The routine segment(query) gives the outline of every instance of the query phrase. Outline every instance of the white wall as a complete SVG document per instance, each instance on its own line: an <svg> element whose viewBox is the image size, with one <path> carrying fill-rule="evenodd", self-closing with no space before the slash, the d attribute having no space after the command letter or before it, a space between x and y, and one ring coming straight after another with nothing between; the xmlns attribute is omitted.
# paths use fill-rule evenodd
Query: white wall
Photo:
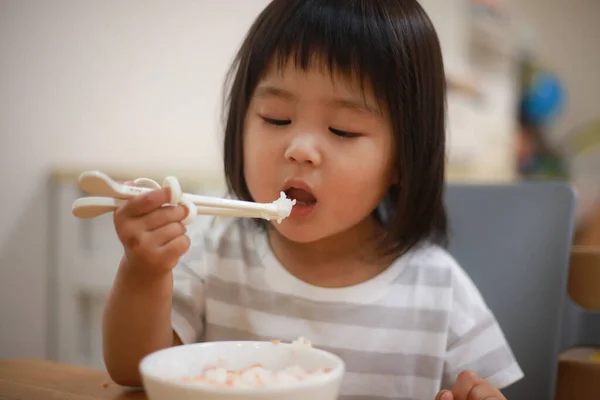
<svg viewBox="0 0 600 400"><path fill-rule="evenodd" d="M203 0L154 1L4 0L0 2L0 179L3 183L0 213L0 357L28 356L44 358L46 329L45 310L47 305L45 280L46 240L47 174L55 165L85 165L100 169L104 166L167 171L186 169L220 171L219 112L221 87L225 71L250 23L269 1L265 0Z"/></svg>

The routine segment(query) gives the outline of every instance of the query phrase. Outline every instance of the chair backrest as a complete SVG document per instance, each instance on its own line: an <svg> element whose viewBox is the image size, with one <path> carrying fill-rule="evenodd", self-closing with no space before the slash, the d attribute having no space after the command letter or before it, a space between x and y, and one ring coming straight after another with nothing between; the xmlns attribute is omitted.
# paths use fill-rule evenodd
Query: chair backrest
<svg viewBox="0 0 600 400"><path fill-rule="evenodd" d="M503 185L471 185L449 184L445 193L450 222L450 237L449 250L473 280L497 318L516 357L525 375L522 380L503 391L507 398L516 400L525 399L548 400L554 399L556 373L561 339L560 335L567 292L568 265L573 233L575 206L575 193L567 184L560 182L532 182Z"/></svg>

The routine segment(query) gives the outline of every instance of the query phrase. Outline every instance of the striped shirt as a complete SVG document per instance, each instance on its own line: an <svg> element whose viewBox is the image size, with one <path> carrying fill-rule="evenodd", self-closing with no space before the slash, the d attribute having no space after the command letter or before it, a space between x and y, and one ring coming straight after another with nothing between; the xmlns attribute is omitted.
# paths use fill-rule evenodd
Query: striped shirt
<svg viewBox="0 0 600 400"><path fill-rule="evenodd" d="M421 246L400 257L385 271L369 281L347 288L321 288L306 283L294 277L280 264L271 251L265 233L251 226L248 220L220 220L213 217L203 217L205 222L191 224L188 230L193 245L174 269L174 287L172 319L173 328L185 344L202 341L243 340L280 340L291 341L301 336L311 339L314 346L333 352L345 360L347 371L342 384L340 400L433 399L440 388L451 387L458 373L468 368L501 389L524 376L496 320L477 289L462 269L444 249L436 246Z"/></svg>

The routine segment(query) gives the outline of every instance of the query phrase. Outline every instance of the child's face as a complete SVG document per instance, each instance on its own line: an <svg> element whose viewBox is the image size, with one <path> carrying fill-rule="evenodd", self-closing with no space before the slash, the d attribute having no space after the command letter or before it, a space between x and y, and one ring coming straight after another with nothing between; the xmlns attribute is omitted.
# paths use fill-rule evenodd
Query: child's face
<svg viewBox="0 0 600 400"><path fill-rule="evenodd" d="M276 68L271 68L257 86L246 116L244 131L244 172L250 193L256 202L272 202L290 185L307 190L310 194L297 190L288 192L288 197L297 197L298 204L291 215L280 224L273 223L277 230L290 240L297 242L311 242L342 233L366 221L387 190L392 180L393 136L389 118L377 109L377 103L371 93L362 93L359 86L352 85L340 76L333 79L324 69L314 68L304 71L290 63L280 71Z"/></svg>

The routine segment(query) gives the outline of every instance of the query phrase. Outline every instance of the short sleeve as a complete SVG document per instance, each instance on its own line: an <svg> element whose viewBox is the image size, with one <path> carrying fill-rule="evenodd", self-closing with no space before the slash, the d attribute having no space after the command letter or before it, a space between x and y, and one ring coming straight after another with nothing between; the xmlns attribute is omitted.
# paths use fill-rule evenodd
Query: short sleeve
<svg viewBox="0 0 600 400"><path fill-rule="evenodd" d="M481 294L464 271L457 266L454 275L452 304L450 314L447 351L445 357L444 374L442 386L446 388L452 387L459 373L464 370L470 370L500 389L510 385L519 380L524 376L500 327L491 310L487 307Z"/></svg>
<svg viewBox="0 0 600 400"><path fill-rule="evenodd" d="M208 217L199 216L188 227L188 232L191 242L190 249L180 260L173 270L173 293L171 318L172 328L185 345L199 341L202 335L204 326L205 292L206 275L205 250L205 235L209 225Z"/></svg>

